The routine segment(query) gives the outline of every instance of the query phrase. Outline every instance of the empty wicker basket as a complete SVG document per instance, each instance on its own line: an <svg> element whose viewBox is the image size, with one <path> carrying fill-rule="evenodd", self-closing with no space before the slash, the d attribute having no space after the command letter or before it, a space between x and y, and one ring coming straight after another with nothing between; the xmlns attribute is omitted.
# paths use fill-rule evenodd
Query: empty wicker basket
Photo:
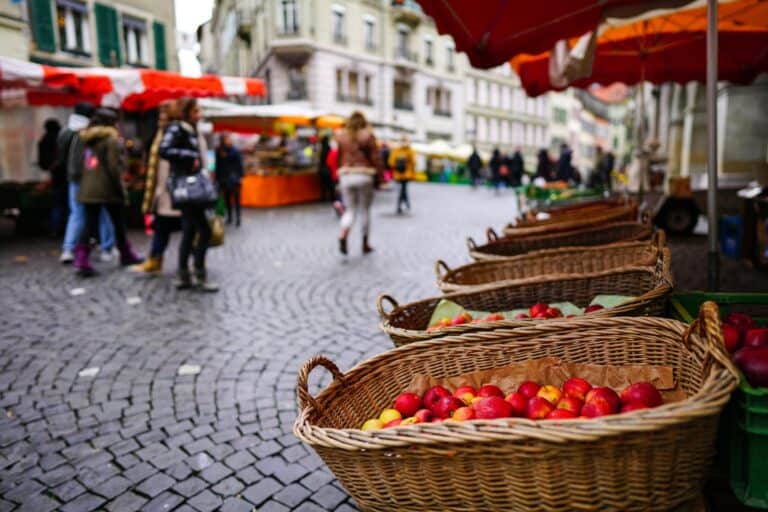
<svg viewBox="0 0 768 512"><path fill-rule="evenodd" d="M442 260L437 261L435 267L438 287L444 292L462 291L489 284L511 284L515 281L560 274L579 274L597 272L627 266L654 266L666 244L666 238L663 230L658 230L651 241L623 242L605 245L542 250L502 259L481 260L452 269Z"/></svg>
<svg viewBox="0 0 768 512"><path fill-rule="evenodd" d="M448 299L470 310L494 312L529 307L535 303L569 301L583 308L597 295L604 294L629 296L634 298L619 305L590 313L590 316L661 315L665 311L667 298L672 289L672 278L670 274L670 255L668 249L663 249L655 267L624 267L590 274L541 277L511 284L490 285L430 298L400 306L393 298L385 294L378 296L377 303L381 329L389 335L396 347L408 343L476 331L486 331L503 327L527 326L536 322L547 322L552 320L514 319L477 323L470 323L443 328L435 331L427 331L428 325L435 308L442 299ZM391 310L385 312L385 303L389 303Z"/></svg>
<svg viewBox="0 0 768 512"><path fill-rule="evenodd" d="M537 250L577 246L590 246L601 245L625 241L634 241L647 239L651 236L653 228L649 222L618 222L600 226L593 226L570 231L515 237L511 238L498 236L491 228L487 229L488 241L485 245L478 246L471 237L467 239L470 255L476 260L505 258L518 255Z"/></svg>
<svg viewBox="0 0 768 512"><path fill-rule="evenodd" d="M638 213L637 205L632 202L627 205L593 209L587 208L580 210L576 210L565 215L558 215L553 218L533 222L529 221L518 225L507 225L503 231L505 237L514 237L568 231L594 226L600 226L607 223L623 221L636 221Z"/></svg>
<svg viewBox="0 0 768 512"><path fill-rule="evenodd" d="M316 451L363 510L385 512L439 510L466 511L632 511L667 510L697 499L712 459L719 413L738 382L738 373L723 348L717 306L712 302L704 304L694 326L662 318L586 318L573 322L559 321L517 329L465 335L406 346L371 358L344 374L325 357L314 357L300 370L298 382L299 413L293 433ZM609 365L656 365L670 367L688 398L651 409L587 420L538 421L516 418L463 422L429 423L365 432L358 427L390 405L396 396L407 389L414 373L443 378L547 356L554 356L569 362ZM331 370L335 380L314 398L309 394L308 375L319 365Z"/></svg>

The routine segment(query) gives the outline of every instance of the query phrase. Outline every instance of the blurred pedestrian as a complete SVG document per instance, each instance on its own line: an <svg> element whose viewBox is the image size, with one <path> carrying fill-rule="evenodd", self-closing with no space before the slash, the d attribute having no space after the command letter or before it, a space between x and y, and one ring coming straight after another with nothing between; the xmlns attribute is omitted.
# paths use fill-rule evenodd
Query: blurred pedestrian
<svg viewBox="0 0 768 512"><path fill-rule="evenodd" d="M95 112L88 128L79 133L84 146L83 153L83 172L77 199L84 205L85 215L85 226L81 231L75 251L75 266L80 276L87 277L96 273L89 261L90 240L98 230L101 207L106 209L112 219L119 252L121 265L125 266L142 262L142 258L134 253L126 236L125 207L127 196L123 185L122 176L125 170L119 139L119 134L115 126L117 117L114 111L102 107Z"/></svg>
<svg viewBox="0 0 768 512"><path fill-rule="evenodd" d="M537 161L536 178L542 178L547 181L552 181L554 177L553 174L553 168L552 161L546 148L539 149L537 156Z"/></svg>
<svg viewBox="0 0 768 512"><path fill-rule="evenodd" d="M574 181L574 170L572 164L572 152L567 144L562 144L560 150L560 156L557 163L556 172L556 179L559 181Z"/></svg>
<svg viewBox="0 0 768 512"><path fill-rule="evenodd" d="M516 187L522 185L522 177L524 173L524 162L519 148L515 148L514 153L507 160L507 167L509 172L507 178L507 184L511 187Z"/></svg>
<svg viewBox="0 0 768 512"><path fill-rule="evenodd" d="M318 166L317 170L322 202L329 201L333 202L335 198L335 186L331 170L328 164L328 157L331 150L330 143L330 139L329 135L325 134L321 137L320 144L320 149L317 164Z"/></svg>
<svg viewBox="0 0 768 512"><path fill-rule="evenodd" d="M326 163L331 174L331 179L334 186L334 197L333 206L334 210L339 218L343 215L345 208L343 202L343 198L340 190L338 173L339 165L339 152L338 143L334 140L330 140L330 149L326 159Z"/></svg>
<svg viewBox="0 0 768 512"><path fill-rule="evenodd" d="M63 243L61 255L59 259L61 263L72 263L74 259L74 251L80 234L85 224L85 208L77 199L83 172L83 144L79 132L87 128L95 108L89 103L80 103L75 106L74 111L68 118L67 127L61 131L58 139L59 153L65 165L68 184L68 201L69 211ZM115 242L114 227L106 209L102 208L99 214L99 241L101 252L100 257L102 261L112 261Z"/></svg>
<svg viewBox="0 0 768 512"><path fill-rule="evenodd" d="M467 167L470 173L470 179L472 187L475 188L479 180L481 171L483 166L483 162L478 153L477 149L473 146L472 152L467 162Z"/></svg>
<svg viewBox="0 0 768 512"><path fill-rule="evenodd" d="M337 133L336 137L339 148L339 179L342 192L347 208L341 219L341 233L339 237L339 249L342 254L347 254L347 241L350 230L358 216L361 220L363 236L363 253L368 254L374 250L369 243L370 217L370 208L373 200L376 175L380 176L383 171L381 157L373 131L362 113L356 110L349 118L344 129Z"/></svg>
<svg viewBox="0 0 768 512"><path fill-rule="evenodd" d="M58 140L61 130L61 125L57 119L51 118L44 121L44 133L37 145L38 163L40 169L50 174L51 189L53 198L50 221L50 232L56 236L62 230L67 213L67 191L66 168L59 151Z"/></svg>
<svg viewBox="0 0 768 512"><path fill-rule="evenodd" d="M244 173L242 154L233 144L230 134L223 134L220 139L220 144L216 151L215 171L216 179L219 188L223 195L227 212L227 224L231 224L233 220L233 210L234 212L235 223L238 228L241 223L241 185Z"/></svg>
<svg viewBox="0 0 768 512"><path fill-rule="evenodd" d="M614 168L616 163L615 156L613 152L609 150L604 156L601 167L601 178L604 188L610 192L612 191L612 176Z"/></svg>
<svg viewBox="0 0 768 512"><path fill-rule="evenodd" d="M152 226L153 232L149 256L145 262L130 269L145 274L158 274L162 271L163 255L167 247L172 233L181 230L180 211L172 207L172 203L167 184L170 170L169 162L160 156L160 145L165 129L169 123L178 120L178 112L175 100L166 100L158 106L158 127L150 147L147 166L142 212L146 215L153 215Z"/></svg>
<svg viewBox="0 0 768 512"><path fill-rule="evenodd" d="M384 167L383 174L384 181L387 181L391 179L393 172L393 167L389 164L390 160L391 149L387 142L382 142L380 149L381 160Z"/></svg>
<svg viewBox="0 0 768 512"><path fill-rule="evenodd" d="M502 171L501 169L504 162L500 152L498 148L494 148L491 159L489 165L491 174L492 185L497 195L500 191L502 179Z"/></svg>
<svg viewBox="0 0 768 512"><path fill-rule="evenodd" d="M178 279L176 284L178 289L188 289L194 286L205 292L217 292L218 286L207 279L206 256L212 232L205 213L209 204L189 202L179 205L182 223L182 238L179 248ZM197 131L197 125L201 117L200 108L195 98L184 97L179 99L177 104L179 112L180 120L169 123L164 133L160 146L160 156L170 161L170 177L192 176L204 172L204 152L200 137ZM193 283L188 264L190 256L193 252L194 242L194 266L195 282Z"/></svg>
<svg viewBox="0 0 768 512"><path fill-rule="evenodd" d="M389 168L393 169L394 180L398 182L400 189L397 204L397 214L402 214L402 205L405 205L410 213L411 207L407 190L408 182L414 179L415 175L415 151L410 147L410 143L407 136L403 134L399 146L390 152L389 163Z"/></svg>

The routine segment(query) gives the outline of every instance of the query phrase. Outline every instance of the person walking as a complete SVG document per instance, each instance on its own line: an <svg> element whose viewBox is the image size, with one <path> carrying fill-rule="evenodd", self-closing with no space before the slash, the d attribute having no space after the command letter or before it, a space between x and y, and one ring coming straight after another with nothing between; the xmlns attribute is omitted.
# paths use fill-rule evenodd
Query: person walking
<svg viewBox="0 0 768 512"><path fill-rule="evenodd" d="M178 279L176 285L178 289L189 289L195 286L203 292L218 292L218 286L207 279L206 255L212 232L206 216L206 209L209 205L202 203L186 203L180 205L182 228L182 239L179 246ZM204 171L204 155L196 126L202 116L196 98L184 97L177 102L180 120L170 123L166 129L160 144L160 156L169 161L171 178L195 175ZM194 268L195 280L194 284L188 265L189 259L193 251L194 242Z"/></svg>
<svg viewBox="0 0 768 512"><path fill-rule="evenodd" d="M335 198L335 187L331 169L328 164L328 157L331 151L329 135L326 134L321 137L320 143L320 147L317 164L317 169L321 195L321 201L324 202L328 201L333 202Z"/></svg>
<svg viewBox="0 0 768 512"><path fill-rule="evenodd" d="M370 209L374 194L375 177L382 174L383 166L375 137L372 130L363 114L357 110L351 114L344 129L336 135L339 151L339 178L346 209L341 219L341 233L339 237L339 249L342 254L347 255L347 241L350 230L356 219L360 217L363 235L363 255L374 251L369 242L370 218Z"/></svg>
<svg viewBox="0 0 768 512"><path fill-rule="evenodd" d="M144 263L130 268L136 272L151 275L157 275L162 271L163 255L168 245L172 232L181 230L180 211L173 208L167 185L170 164L167 160L160 157L160 145L165 129L169 123L179 120L175 100L166 100L158 105L158 128L150 146L142 207L142 212L146 215L153 214L152 228L153 232L149 255Z"/></svg>
<svg viewBox="0 0 768 512"><path fill-rule="evenodd" d="M115 126L117 119L116 115L111 109L101 108L96 111L88 128L79 133L83 144L83 170L77 200L84 205L85 224L79 235L78 244L75 249L75 266L79 275L89 277L96 273L89 261L90 247L89 242L98 230L100 210L104 207L112 219L121 265L125 266L143 262L142 258L134 253L126 236L125 214L124 210L127 197L122 180L124 169L118 132Z"/></svg>
<svg viewBox="0 0 768 512"><path fill-rule="evenodd" d="M472 151L472 152L467 162L467 168L469 169L472 188L476 188L480 175L483 165L482 159L481 159L475 146Z"/></svg>
<svg viewBox="0 0 768 512"><path fill-rule="evenodd" d="M498 148L494 148L491 159L489 165L491 173L492 184L496 194L500 194L500 188L502 180L502 175L501 168L504 163L503 159L500 152Z"/></svg>
<svg viewBox="0 0 768 512"><path fill-rule="evenodd" d="M244 173L242 156L239 150L233 146L230 134L223 134L220 140L220 144L216 151L215 170L216 181L224 197L227 213L227 224L231 224L233 220L233 209L234 211L235 223L238 228L241 223L241 185Z"/></svg>
<svg viewBox="0 0 768 512"><path fill-rule="evenodd" d="M407 190L408 182L414 179L415 175L415 151L411 148L407 136L402 136L400 146L390 151L388 167L394 170L394 179L398 182L400 189L397 204L397 214L402 214L402 205L404 204L410 213L411 207Z"/></svg>
<svg viewBox="0 0 768 512"><path fill-rule="evenodd" d="M83 205L77 200L83 169L83 144L79 132L87 128L95 108L90 103L79 103L74 108L74 112L69 116L66 129L62 130L58 138L59 153L66 168L69 212L59 261L65 265L74 262L74 251L80 234L85 224L85 211ZM114 228L106 209L102 208L99 214L99 240L102 261L112 261L115 242Z"/></svg>
<svg viewBox="0 0 768 512"><path fill-rule="evenodd" d="M575 178L574 169L572 165L572 152L567 144L562 144L560 156L557 163L556 170L556 180L561 181L573 181Z"/></svg>
<svg viewBox="0 0 768 512"><path fill-rule="evenodd" d="M537 156L537 165L535 177L538 178L542 178L547 181L553 181L553 176L552 161L546 148L539 149Z"/></svg>
<svg viewBox="0 0 768 512"><path fill-rule="evenodd" d="M515 148L515 152L507 160L508 173L507 180L508 187L516 187L522 185L522 177L524 173L524 162L519 148Z"/></svg>
<svg viewBox="0 0 768 512"><path fill-rule="evenodd" d="M58 140L61 130L61 125L57 119L51 118L44 122L44 133L37 146L38 156L38 164L40 169L50 174L53 198L50 221L50 232L58 236L62 230L67 213L67 191L66 166L59 149Z"/></svg>

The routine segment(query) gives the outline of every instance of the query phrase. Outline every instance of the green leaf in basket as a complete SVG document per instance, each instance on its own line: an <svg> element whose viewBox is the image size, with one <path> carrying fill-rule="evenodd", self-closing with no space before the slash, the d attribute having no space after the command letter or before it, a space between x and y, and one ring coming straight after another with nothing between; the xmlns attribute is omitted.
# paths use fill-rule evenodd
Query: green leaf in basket
<svg viewBox="0 0 768 512"><path fill-rule="evenodd" d="M442 319L447 317L452 319L464 311L464 308L460 305L450 300L445 299L441 299L435 308L429 322L428 327L431 327L435 325Z"/></svg>
<svg viewBox="0 0 768 512"><path fill-rule="evenodd" d="M594 297L590 303L590 305L597 304L601 305L606 308L615 307L620 305L630 300L635 298L630 296L615 295L601 294Z"/></svg>
<svg viewBox="0 0 768 512"><path fill-rule="evenodd" d="M584 308L581 308L570 302L559 302L555 303L551 303L550 306L551 307L560 309L564 317L571 315L582 315L584 311Z"/></svg>

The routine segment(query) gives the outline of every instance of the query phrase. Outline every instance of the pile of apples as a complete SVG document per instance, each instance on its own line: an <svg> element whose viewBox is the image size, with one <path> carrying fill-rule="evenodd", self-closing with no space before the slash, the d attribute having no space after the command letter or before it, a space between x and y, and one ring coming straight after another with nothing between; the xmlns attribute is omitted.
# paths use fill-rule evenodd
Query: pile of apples
<svg viewBox="0 0 768 512"><path fill-rule="evenodd" d="M576 377L567 380L561 388L551 385L542 386L533 381L523 381L516 390L506 395L499 387L491 384L482 385L478 390L470 386L461 386L452 393L442 386L433 386L421 396L414 393L402 393L395 400L392 408L384 409L378 418L370 419L363 424L362 430L367 431L421 423L519 417L533 420L591 418L655 407L663 403L662 394L649 382L639 382L629 385L620 394L608 387L594 387L584 379Z"/></svg>
<svg viewBox="0 0 768 512"><path fill-rule="evenodd" d="M472 315L466 312L462 312L453 318L446 317L441 319L434 325L427 329L428 332L433 332L446 327L456 326L471 323L480 323L504 320L505 316L500 313L492 313L483 318L473 318ZM564 317L563 313L559 308L553 307L546 303L537 303L530 307L527 313L519 313L513 319L545 319L560 318ZM594 304L585 308L584 314L604 309L602 305L598 304ZM571 314L566 317L571 318L577 316Z"/></svg>
<svg viewBox="0 0 768 512"><path fill-rule="evenodd" d="M760 328L756 327L754 319L747 314L732 312L725 317L722 324L722 332L726 348L729 353L733 354L732 359L742 371L750 385L757 387L768 387L768 328Z"/></svg>

